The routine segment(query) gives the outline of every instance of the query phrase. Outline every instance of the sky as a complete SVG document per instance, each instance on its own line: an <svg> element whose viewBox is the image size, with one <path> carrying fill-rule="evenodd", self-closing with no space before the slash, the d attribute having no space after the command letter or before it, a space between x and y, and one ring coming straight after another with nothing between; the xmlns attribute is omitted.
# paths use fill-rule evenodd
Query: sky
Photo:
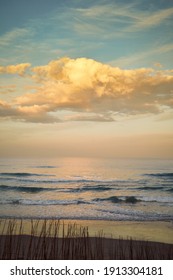
<svg viewBox="0 0 173 280"><path fill-rule="evenodd" d="M136 158L173 158L173 21L173 0L134 0L130 1L110 0L36 0L0 0L0 157L91 157Z"/></svg>

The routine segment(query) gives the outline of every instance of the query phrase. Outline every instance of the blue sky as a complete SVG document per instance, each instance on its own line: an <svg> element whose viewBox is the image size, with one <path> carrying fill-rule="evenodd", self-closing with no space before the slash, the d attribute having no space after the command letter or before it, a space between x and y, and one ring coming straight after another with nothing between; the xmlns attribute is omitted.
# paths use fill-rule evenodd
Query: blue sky
<svg viewBox="0 0 173 280"><path fill-rule="evenodd" d="M93 1L75 0L29 0L0 0L0 122L2 133L0 137L1 145L0 155L5 156L15 155L23 156L28 154L41 156L42 155L88 156L157 157L173 157L173 125L172 121L173 115L173 69L172 65L173 49L173 3L169 0L143 0L139 1L97 0ZM56 147L56 152L52 151L49 147Z"/></svg>
<svg viewBox="0 0 173 280"><path fill-rule="evenodd" d="M30 1L21 0L11 1L1 1L0 19L1 49L1 64L18 63L21 61L30 59L33 65L40 65L48 63L51 60L64 56L73 57L88 57L102 62L111 63L117 66L126 68L147 67L152 67L156 63L161 63L164 68L171 68L171 62L170 58L173 51L173 41L172 26L173 8L172 1L112 1L64 1L52 0L48 1L44 0Z"/></svg>

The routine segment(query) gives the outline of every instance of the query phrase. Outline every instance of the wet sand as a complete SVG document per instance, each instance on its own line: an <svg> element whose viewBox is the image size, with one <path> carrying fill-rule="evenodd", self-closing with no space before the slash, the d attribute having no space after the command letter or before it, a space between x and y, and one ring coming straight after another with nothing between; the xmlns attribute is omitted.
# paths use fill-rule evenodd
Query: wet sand
<svg viewBox="0 0 173 280"><path fill-rule="evenodd" d="M90 236L94 236L98 234L98 232L103 233L105 237L112 237L116 239L119 238L127 239L130 238L137 240L146 241L150 241L166 243L173 244L173 222L171 221L154 221L148 222L140 221L142 222L128 221L95 221L90 220L82 221L68 221L68 220L64 222L67 223L71 223L75 222L77 224L81 226L88 226L89 230Z"/></svg>
<svg viewBox="0 0 173 280"><path fill-rule="evenodd" d="M58 220L58 234L61 238L64 233L64 229L66 231L69 225L76 225L78 228L83 227L88 227L89 237L94 237L100 235L110 238L118 239L121 238L126 239L131 238L135 240L159 242L173 244L173 221L156 221L146 222L140 221L142 222L130 221L114 221L92 220ZM18 235L19 232L20 224L22 222L22 233L30 235L31 231L31 220L17 220L17 218L15 221L16 229L14 229ZM7 219L0 219L0 234L7 233L8 221L14 221ZM35 235L38 235L42 227L45 220L32 220L35 227ZM46 220L48 228L50 222L57 220Z"/></svg>

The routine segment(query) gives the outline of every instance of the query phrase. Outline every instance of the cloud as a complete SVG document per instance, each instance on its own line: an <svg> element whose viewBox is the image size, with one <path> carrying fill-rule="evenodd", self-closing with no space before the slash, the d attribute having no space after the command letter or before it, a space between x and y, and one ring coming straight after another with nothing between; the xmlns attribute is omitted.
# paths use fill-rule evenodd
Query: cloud
<svg viewBox="0 0 173 280"><path fill-rule="evenodd" d="M77 114L70 116L66 117L65 120L66 121L78 121L95 122L110 122L115 121L114 116L113 118L113 114L86 114L82 113L84 114Z"/></svg>
<svg viewBox="0 0 173 280"><path fill-rule="evenodd" d="M111 3L98 5L93 5L87 8L83 8L73 9L73 14L75 19L73 27L76 32L82 34L88 35L88 34L97 36L99 34L105 38L109 38L117 36L123 36L128 34L126 33L131 33L138 32L142 30L149 29L158 26L162 24L167 20L171 19L173 12L173 8L169 8L160 10L152 11L150 9L144 10L139 9L138 5L134 3L126 4ZM114 27L112 30L112 25Z"/></svg>
<svg viewBox="0 0 173 280"><path fill-rule="evenodd" d="M8 85L0 86L0 94L5 94L15 92L16 88L16 85L14 84L10 84L12 85Z"/></svg>
<svg viewBox="0 0 173 280"><path fill-rule="evenodd" d="M0 100L0 117L6 119L7 117L7 119L16 117L18 114L17 110L7 102L2 100Z"/></svg>
<svg viewBox="0 0 173 280"><path fill-rule="evenodd" d="M115 60L110 61L109 63L112 65L118 65L122 67L132 66L133 64L137 62L139 63L143 62L144 63L148 57L151 58L153 58L153 56L171 52L173 51L173 44L171 43L167 43L169 44L163 44L160 46L151 46L150 49L143 51L143 52L131 54L131 56L127 56L121 57Z"/></svg>
<svg viewBox="0 0 173 280"><path fill-rule="evenodd" d="M0 100L0 117L5 120L13 119L15 120L27 122L38 123L48 123L61 122L56 117L49 115L45 109L45 106L40 106L36 105L29 107L24 107L26 106L20 107L21 106L17 107L13 105L15 104L10 104L4 101Z"/></svg>
<svg viewBox="0 0 173 280"><path fill-rule="evenodd" d="M7 110L11 117L10 110L14 113L14 107L18 118L22 116L25 121L33 121L54 122L71 120L90 121L109 121L116 120L115 115L126 116L144 114L157 114L173 107L173 70L157 70L145 68L130 70L125 70L98 62L94 60L85 58L69 59L71 58L60 58L62 59L52 61L46 65L31 68L32 75L29 77L36 83L35 90L20 96L16 98L10 108L6 107L8 104L3 105L3 110ZM66 118L65 114L59 120L58 113L64 111L78 112L78 115Z"/></svg>
<svg viewBox="0 0 173 280"><path fill-rule="evenodd" d="M12 65L4 66L0 66L0 74L15 74L24 75L26 70L32 65L29 63L20 63L22 64Z"/></svg>
<svg viewBox="0 0 173 280"><path fill-rule="evenodd" d="M159 10L155 12L146 13L142 14L141 12L141 17L139 17L138 21L134 24L123 31L133 32L148 28L150 28L154 26L158 26L173 15L173 8L167 8L169 9L164 9L159 11Z"/></svg>
<svg viewBox="0 0 173 280"><path fill-rule="evenodd" d="M30 31L24 28L16 28L11 31L4 34L5 35L0 36L0 46L4 47L8 46L11 42L13 42L18 39L29 35Z"/></svg>

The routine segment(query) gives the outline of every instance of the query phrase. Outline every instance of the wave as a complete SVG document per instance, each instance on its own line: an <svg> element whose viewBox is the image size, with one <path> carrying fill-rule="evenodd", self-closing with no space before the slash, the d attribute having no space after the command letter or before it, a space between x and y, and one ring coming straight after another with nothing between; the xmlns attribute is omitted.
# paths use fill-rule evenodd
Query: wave
<svg viewBox="0 0 173 280"><path fill-rule="evenodd" d="M109 180L99 179L81 178L77 178L71 177L73 178L59 178L43 179L39 180L39 182L58 183L97 183L102 185L103 184L127 184L131 184L131 181L127 180L107 179ZM37 173L21 172L2 172L4 173L0 173L0 177L4 177L11 180L10 176L11 177L16 177L20 180L24 178L21 177L56 177L56 175L52 174L41 174ZM32 178L25 178L23 179L27 182L37 182L38 179ZM56 168L56 166L38 166L35 168Z"/></svg>
<svg viewBox="0 0 173 280"><path fill-rule="evenodd" d="M97 198L92 201L109 201L113 203L132 203L132 204L142 201L133 196L125 197L125 199L120 198L116 196L110 196L112 197L104 198Z"/></svg>
<svg viewBox="0 0 173 280"><path fill-rule="evenodd" d="M118 203L122 204L125 203L129 204L144 203L167 203L167 205L170 204L172 205L173 201L173 198L171 197L166 196L162 197L163 196L155 197L148 196L144 197L143 196L139 198L138 198L134 196L128 196L122 197L124 196L119 197L115 196L110 196L112 197L102 198L97 198L93 199L93 202L101 202L105 201L113 203Z"/></svg>
<svg viewBox="0 0 173 280"><path fill-rule="evenodd" d="M18 186L14 186L0 185L0 190L5 191L11 191L24 192L35 193L45 191L50 191L53 190L49 188L35 187L28 187Z"/></svg>
<svg viewBox="0 0 173 280"><path fill-rule="evenodd" d="M134 189L143 190L149 191L158 190L163 190L167 192L173 192L173 188L168 188L170 187L165 184L165 187L161 186L156 186L158 187L154 186L146 187L148 186L144 187L142 187L136 188Z"/></svg>
<svg viewBox="0 0 173 280"><path fill-rule="evenodd" d="M47 191L51 192L52 191L67 192L71 193L78 192L76 193L81 192L95 191L98 192L108 191L114 188L111 187L108 187L104 185L89 186L85 186L77 188L55 188L37 187L32 187L16 186L0 185L0 190L5 191L10 191L25 192L34 193Z"/></svg>
<svg viewBox="0 0 173 280"><path fill-rule="evenodd" d="M35 186L17 186L13 185L1 184L0 187L0 191L4 191L9 192L7 191L22 192L30 193L49 192L54 192L73 193L94 192L101 192L122 190L126 189L127 190L141 190L148 191L163 190L167 192L173 192L173 188L166 187L160 186L149 186L151 187L146 186L134 188L124 188L124 186L120 187L118 187L115 185L98 184L94 185L84 185L79 187L75 186L74 187L66 186L61 186L63 187L58 186L52 187L54 186L45 187L47 186L43 187L39 186L39 184ZM59 182L60 182L64 184L67 183L68 185L69 181L69 180L64 181L60 180L53 181L45 180L39 181L27 180L27 183L43 183L52 184L56 182L57 186ZM117 203L121 201L120 197L119 200L115 200L118 198L115 196L113 196L109 198L110 202L112 199L112 202ZM133 199L133 203L134 203L138 202ZM126 201L132 203L132 198L131 201ZM20 180L21 183L24 180ZM135 196L131 196L131 198L133 197Z"/></svg>
<svg viewBox="0 0 173 280"><path fill-rule="evenodd" d="M161 177L166 178L173 178L173 173L153 173L149 174L143 174L147 176L158 177L160 177L163 178Z"/></svg>
<svg viewBox="0 0 173 280"><path fill-rule="evenodd" d="M133 221L132 222L136 221L141 222L148 221L152 222L153 221L173 221L173 216L168 214L152 214L154 213L145 214L141 215L135 212L129 213L129 215L121 213L117 213L112 211L108 211L104 213L104 211L100 211L101 214L98 217L98 212L97 215L89 215L91 214L86 215L70 214L56 215L56 216L48 214L46 216L45 214L39 215L31 213L29 214L25 214L23 213L19 215L13 214L1 215L0 213L0 218L5 219L17 219L21 220L22 219L29 220L33 219L34 220L51 220L55 218L55 219L64 220L72 220L77 221L75 220L84 221L130 221L128 222Z"/></svg>
<svg viewBox="0 0 173 280"><path fill-rule="evenodd" d="M139 210L131 209L132 210L127 209L117 208L115 210L103 209L98 209L96 210L107 215L106 216L110 217L110 221L112 216L113 220L114 220L135 221L163 221L161 220L165 221L169 220L169 221L173 219L173 216L168 214L160 213L154 213L148 212L150 213L143 212ZM104 218L105 220L105 216L104 214Z"/></svg>
<svg viewBox="0 0 173 280"><path fill-rule="evenodd" d="M63 179L35 179L31 178L33 179L28 179L22 178L22 174L21 176L19 175L18 181L28 183L39 183L56 184L60 183L63 184L68 184L72 183L70 184L77 183L84 183L93 182L95 181L89 180L79 180ZM11 181L15 179L13 178L8 177L4 179L7 181ZM35 176L33 175L28 175L28 177L31 176ZM39 175L42 176L47 176L45 175ZM5 176L5 175L1 175L3 176ZM38 177L40 176L38 175L37 175ZM51 175L46 175L49 176ZM0 176L1 174L2 174L1 172ZM26 176L27 178L27 175Z"/></svg>
<svg viewBox="0 0 173 280"><path fill-rule="evenodd" d="M68 189L69 192L80 192L95 191L100 192L104 191L108 191L114 189L116 188L114 188L109 186L101 185L97 185L93 186L87 185L89 186L85 186L77 188L72 189ZM118 187L117 189L119 189Z"/></svg>
<svg viewBox="0 0 173 280"><path fill-rule="evenodd" d="M90 204L89 202L81 200L39 200L21 199L8 199L6 200L0 201L0 204L9 204L18 205L37 206L43 206L60 205L71 205L86 204Z"/></svg>
<svg viewBox="0 0 173 280"><path fill-rule="evenodd" d="M41 177L39 176L50 176L50 175L33 173L19 173L21 172L17 173L11 173L7 172L5 173L0 173L0 176L6 177L10 176L11 178L11 176L16 177L26 177L37 176Z"/></svg>
<svg viewBox="0 0 173 280"><path fill-rule="evenodd" d="M97 198L92 200L98 202L103 201L110 201L114 203L118 203L122 202L122 199L119 198L115 196L112 196L108 198Z"/></svg>
<svg viewBox="0 0 173 280"><path fill-rule="evenodd" d="M117 183L117 180L104 180L84 179L78 179L52 178L38 178L40 177L47 176L51 177L56 175L39 174L25 173L0 173L0 177L1 176L5 177L3 179L7 181L11 181L16 180L20 182L29 183L35 183L54 184L84 184L84 187L89 187L85 184L94 184L91 186L92 185L88 186L92 188L98 189L99 187L103 189L104 188L108 190L110 189L110 186L117 185L118 182L119 184L119 180ZM38 177L36 178L32 178L32 177L36 176ZM27 177L31 177L31 178L27 178ZM25 174L27 175L22 175Z"/></svg>
<svg viewBox="0 0 173 280"><path fill-rule="evenodd" d="M129 196L131 197L126 197L125 200L126 203L132 203L132 204L142 201L133 196Z"/></svg>
<svg viewBox="0 0 173 280"><path fill-rule="evenodd" d="M133 189L144 190L161 190L166 188L162 186L144 186L146 187L141 187L135 188Z"/></svg>

